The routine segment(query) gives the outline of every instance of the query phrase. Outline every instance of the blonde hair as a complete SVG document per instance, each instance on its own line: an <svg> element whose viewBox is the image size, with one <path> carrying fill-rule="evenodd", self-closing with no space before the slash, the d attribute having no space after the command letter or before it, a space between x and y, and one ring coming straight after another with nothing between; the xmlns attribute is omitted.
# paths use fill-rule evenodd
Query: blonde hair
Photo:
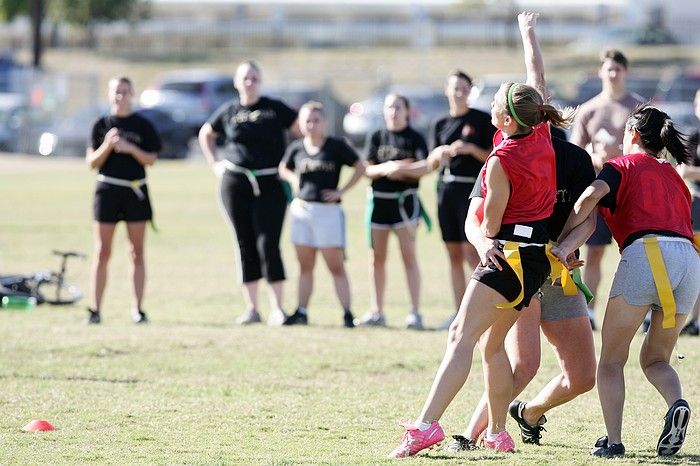
<svg viewBox="0 0 700 466"><path fill-rule="evenodd" d="M542 96L537 89L529 85L517 83L506 83L506 109L521 127L532 127L544 122L549 121L555 126L562 128L567 128L571 126L576 112L576 108L566 107L560 110L549 104L545 103Z"/></svg>

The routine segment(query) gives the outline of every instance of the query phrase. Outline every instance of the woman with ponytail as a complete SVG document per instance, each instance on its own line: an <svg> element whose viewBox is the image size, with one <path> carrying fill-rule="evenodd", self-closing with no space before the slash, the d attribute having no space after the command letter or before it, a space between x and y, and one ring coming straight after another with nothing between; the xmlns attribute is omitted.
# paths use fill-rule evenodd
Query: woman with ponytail
<svg viewBox="0 0 700 466"><path fill-rule="evenodd" d="M657 455L673 455L679 451L683 443L690 415L688 403L682 398L682 389L678 375L669 362L686 315L690 312L700 291L700 260L692 245L693 235L691 223L691 195L682 179L666 158L672 158L679 164L686 164L691 158L691 148L685 137L677 131L668 115L652 106L642 106L631 115L626 124L623 142L623 156L606 162L597 178L580 196L562 232L562 238L577 236L579 225L598 207L620 248L621 258L613 282L602 328L602 346L597 374L598 388L607 434L596 441L592 454L603 457L623 456L626 451L621 439L623 407L625 398L624 369L631 341L650 307L652 311L651 323L641 348L639 361L646 377L662 396L668 407L662 432L657 443ZM567 242L552 250L564 263L580 241Z"/></svg>
<svg viewBox="0 0 700 466"><path fill-rule="evenodd" d="M512 399L513 375L504 347L505 336L518 317L520 309L527 305L551 271L544 247L549 239L547 219L551 216L556 196L555 155L552 146L549 123L567 127L573 116L571 111L561 113L545 101L544 67L534 29L538 14L525 12L519 15L518 20L525 50L528 84L505 83L495 96L491 111L492 123L498 130L494 139L494 148L482 169L484 198L483 209L470 208L467 218L476 217L477 233L468 227L466 234L469 241L476 245L481 262L472 275L456 317L450 328L446 351L421 414L413 424L405 425L406 430L401 442L389 455L394 458L411 456L443 440L444 433L438 421L467 379L470 372L474 348L478 342L484 363L484 376L488 400L489 422L484 439L484 447L503 452L512 452L516 449L513 440L505 430L508 405Z"/></svg>

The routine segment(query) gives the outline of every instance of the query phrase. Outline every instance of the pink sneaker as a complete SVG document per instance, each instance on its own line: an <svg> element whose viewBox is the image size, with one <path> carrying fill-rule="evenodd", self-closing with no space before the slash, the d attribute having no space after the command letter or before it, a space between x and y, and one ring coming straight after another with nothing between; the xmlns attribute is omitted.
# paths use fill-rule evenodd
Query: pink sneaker
<svg viewBox="0 0 700 466"><path fill-rule="evenodd" d="M389 455L390 458L404 458L409 456L413 456L425 449L429 448L445 439L445 435L443 430L437 421L433 421L428 429L423 432L413 425L407 424L403 424L405 431L400 444Z"/></svg>
<svg viewBox="0 0 700 466"><path fill-rule="evenodd" d="M501 431L497 436L495 440L489 441L485 435L483 439L483 443L485 448L493 449L499 452L515 452L515 446L514 442L512 438L506 431Z"/></svg>

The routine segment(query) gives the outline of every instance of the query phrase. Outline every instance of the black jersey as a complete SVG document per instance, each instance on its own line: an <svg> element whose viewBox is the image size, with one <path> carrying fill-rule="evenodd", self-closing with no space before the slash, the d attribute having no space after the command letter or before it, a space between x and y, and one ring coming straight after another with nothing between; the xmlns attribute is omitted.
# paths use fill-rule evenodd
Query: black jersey
<svg viewBox="0 0 700 466"><path fill-rule="evenodd" d="M285 135L285 130L291 126L297 118L297 112L280 101L262 96L255 104L248 106L243 106L236 100L224 104L209 118L208 122L216 133L224 134L226 146L225 157L234 164L250 169L257 169L277 167L283 156L286 144Z"/></svg>
<svg viewBox="0 0 700 466"><path fill-rule="evenodd" d="M548 221L548 228L550 239L556 240L561 233L570 213L573 209L575 203L583 192L595 179L595 173L590 156L587 151L567 141L553 137L552 142L556 158L557 194L553 212ZM481 188L482 171L479 175L470 197L484 197Z"/></svg>
<svg viewBox="0 0 700 466"><path fill-rule="evenodd" d="M118 129L120 136L146 152L157 152L161 150L161 140L153 126L148 120L136 113L132 114L126 117L120 117L113 115L107 115L100 118L93 124L91 135L91 146L94 151L103 143L106 133L113 127ZM99 169L99 173L111 177L130 180L141 179L145 177L145 170L143 165L130 154L121 153L113 150L104 163Z"/></svg>
<svg viewBox="0 0 700 466"><path fill-rule="evenodd" d="M695 146L695 151L694 156L690 163L694 166L700 167L700 128L689 135L689 141L694 148ZM700 181L694 181L692 184L694 188L693 196L700 196ZM696 224L693 226L697 228Z"/></svg>
<svg viewBox="0 0 700 466"><path fill-rule="evenodd" d="M431 135L431 149L443 145L448 145L458 140L474 144L479 147L486 150L491 147L496 129L491 123L491 118L489 114L475 109L470 109L467 113L458 117L447 116L436 121L432 128ZM477 159L467 154L454 157L449 162L450 173L455 176L474 177L478 176L483 163Z"/></svg>
<svg viewBox="0 0 700 466"><path fill-rule="evenodd" d="M369 163L378 164L390 161L409 160L417 161L426 159L428 151L426 143L423 137L409 126L399 132L394 132L387 129L382 129L371 134L367 141L366 148L366 159ZM397 192L418 187L418 181L410 182L391 180L385 177L381 177L372 181L372 189L383 192Z"/></svg>
<svg viewBox="0 0 700 466"><path fill-rule="evenodd" d="M332 137L328 137L316 155L308 155L302 139L294 141L287 148L283 160L287 168L296 172L299 177L299 190L298 197L303 200L311 202L324 202L321 196L322 191L337 189L342 165L353 166L360 159L355 151L342 139Z"/></svg>

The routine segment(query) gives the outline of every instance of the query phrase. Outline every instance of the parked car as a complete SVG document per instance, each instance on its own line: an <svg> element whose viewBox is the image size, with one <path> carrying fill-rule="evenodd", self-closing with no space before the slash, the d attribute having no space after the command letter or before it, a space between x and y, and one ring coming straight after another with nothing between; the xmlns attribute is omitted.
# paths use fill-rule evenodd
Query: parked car
<svg viewBox="0 0 700 466"><path fill-rule="evenodd" d="M626 89L630 92L636 93L645 99L650 100L654 97L659 81L656 77L629 74L626 79ZM572 101L572 105L580 105L598 94L602 91L602 82L598 76L593 74L586 76L579 80L577 87L576 95Z"/></svg>
<svg viewBox="0 0 700 466"><path fill-rule="evenodd" d="M224 103L238 97L232 77L223 73L207 70L186 70L169 72L159 76L149 87L141 93L139 101L141 108L159 107L170 113L175 121L182 123L188 128L192 136L196 135L201 127L216 109Z"/></svg>
<svg viewBox="0 0 700 466"><path fill-rule="evenodd" d="M265 95L282 101L291 107L297 110L305 103L311 100L317 101L323 104L328 124L329 135L342 135L342 119L345 109L345 105L337 97L330 86L317 86L305 83L285 83L283 84L265 84L263 90Z"/></svg>
<svg viewBox="0 0 700 466"><path fill-rule="evenodd" d="M673 72L663 78L659 83L654 99L655 102L679 102L692 103L698 89L700 89L700 68L687 68L687 69Z"/></svg>
<svg viewBox="0 0 700 466"><path fill-rule="evenodd" d="M55 124L40 136L38 143L38 151L42 156L54 155L83 157L90 140L90 128L97 118L108 113L108 104L99 104L84 108L67 118ZM162 148L159 154L160 158L182 159L188 157L188 144L190 137L188 130L183 124L174 120L164 109L156 108L135 109L138 113L151 122L161 138Z"/></svg>
<svg viewBox="0 0 700 466"><path fill-rule="evenodd" d="M407 97L411 105L410 112L411 126L427 138L432 124L439 117L448 113L448 103L442 89L419 86L391 86L375 92L369 99L351 104L343 119L343 130L350 141L357 146L362 146L365 142L367 135L384 126L383 109L383 103L386 95L392 93L398 93Z"/></svg>
<svg viewBox="0 0 700 466"><path fill-rule="evenodd" d="M29 99L26 95L17 93L0 93L0 151L9 152L36 153L35 141L44 129L50 125L50 115L40 107L34 107L30 105Z"/></svg>

